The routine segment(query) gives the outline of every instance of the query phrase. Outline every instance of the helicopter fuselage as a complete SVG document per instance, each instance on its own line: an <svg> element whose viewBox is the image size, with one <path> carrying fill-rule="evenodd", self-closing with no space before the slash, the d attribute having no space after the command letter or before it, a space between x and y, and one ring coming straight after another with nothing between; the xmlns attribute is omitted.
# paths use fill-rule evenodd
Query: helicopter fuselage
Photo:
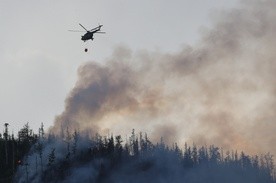
<svg viewBox="0 0 276 183"><path fill-rule="evenodd" d="M86 41L90 39L93 40L93 32L88 32L82 36L81 39L81 40Z"/></svg>

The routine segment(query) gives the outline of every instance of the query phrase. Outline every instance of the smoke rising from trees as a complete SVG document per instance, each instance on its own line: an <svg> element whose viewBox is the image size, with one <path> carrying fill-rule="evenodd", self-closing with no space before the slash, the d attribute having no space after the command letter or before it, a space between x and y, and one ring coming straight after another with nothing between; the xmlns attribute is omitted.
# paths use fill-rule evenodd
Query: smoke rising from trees
<svg viewBox="0 0 276 183"><path fill-rule="evenodd" d="M194 144L191 148L186 143L183 150L175 143L172 148L167 147L162 140L155 144L150 141L146 134L140 133L138 136L133 129L130 138L124 141L120 135L116 136L105 137L97 135L92 138L80 135L76 130L72 135L67 130L64 138L56 137L51 135L45 138L40 135L25 136L25 143L17 139L13 141L20 144L31 145L33 146L17 168L17 172L13 178L13 182L77 182L108 183L151 182L172 182L176 183L181 182L199 182L216 183L220 182L255 183L275 183L275 170L273 166L273 159L272 155L268 153L260 156L248 156L244 152L230 151L225 152L221 149L212 145L208 147L199 147ZM28 141L32 139L36 141Z"/></svg>
<svg viewBox="0 0 276 183"><path fill-rule="evenodd" d="M67 127L72 130L76 129L81 132L96 133L103 133L126 134L134 128L139 131L151 132L154 136L151 138L157 141L162 135L167 143L190 141L199 144L215 144L224 148L239 149L254 153L262 149L276 154L274 143L276 139L276 116L275 112L276 106L276 73L276 39L275 35L276 29L276 1L270 0L242 0L239 8L213 13L213 24L211 28L204 30L200 41L195 46L185 46L177 53L168 53L152 52L144 50L133 52L125 47L118 47L112 56L103 63L89 62L82 65L78 70L78 80L65 101L65 111L56 118L54 125L49 131L58 134Z"/></svg>

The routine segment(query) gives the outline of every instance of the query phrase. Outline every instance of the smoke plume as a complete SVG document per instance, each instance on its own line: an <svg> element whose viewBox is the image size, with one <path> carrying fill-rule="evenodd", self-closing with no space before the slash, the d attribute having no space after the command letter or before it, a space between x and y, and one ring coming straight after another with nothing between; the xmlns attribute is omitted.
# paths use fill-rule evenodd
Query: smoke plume
<svg viewBox="0 0 276 183"><path fill-rule="evenodd" d="M242 149L252 153L260 152L260 149L276 154L276 148L273 144L276 140L276 60L276 10L276 0L243 0L239 7L228 11L221 11L213 14L213 24L209 30L202 32L201 40L195 46L185 46L177 53L169 53L151 52L144 50L133 52L125 47L119 47L115 49L113 54L105 63L89 62L79 67L78 72L78 81L65 101L65 111L56 118L54 126L49 130L54 133L61 133L62 129L67 127L72 130L77 129L82 132L95 133L102 133L127 134L134 129L152 134L151 138L158 141L161 135L169 145L175 141L182 143L186 141L201 144L214 144L229 149Z"/></svg>

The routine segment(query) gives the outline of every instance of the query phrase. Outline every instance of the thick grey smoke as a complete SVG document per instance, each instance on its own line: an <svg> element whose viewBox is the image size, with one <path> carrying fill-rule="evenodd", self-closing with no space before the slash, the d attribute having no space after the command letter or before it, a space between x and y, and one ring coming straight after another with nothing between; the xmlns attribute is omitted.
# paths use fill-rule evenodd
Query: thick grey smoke
<svg viewBox="0 0 276 183"><path fill-rule="evenodd" d="M251 152L269 151L276 154L276 148L273 144L276 140L276 47L276 0L243 0L239 8L215 13L212 28L203 32L201 41L193 46L186 46L180 52L171 54L143 51L133 53L128 48L118 47L110 58L103 65L92 61L83 65L78 69L78 81L66 100L64 112L57 117L51 132L58 133L66 127L83 131L104 133L127 134L134 128L138 131L148 132L153 135L153 139L158 140L162 135L168 143L189 141L201 144L214 144L227 148L241 149Z"/></svg>

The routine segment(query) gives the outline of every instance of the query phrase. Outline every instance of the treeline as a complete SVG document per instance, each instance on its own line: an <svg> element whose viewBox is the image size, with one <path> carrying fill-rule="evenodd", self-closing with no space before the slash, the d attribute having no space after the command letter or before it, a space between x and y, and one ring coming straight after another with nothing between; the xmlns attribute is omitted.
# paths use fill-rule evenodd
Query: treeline
<svg viewBox="0 0 276 183"><path fill-rule="evenodd" d="M33 132L30 128L28 123L24 125L22 129L20 130L19 131L16 137L13 133L9 133L9 128L8 130L9 123L4 123L5 128L3 133L0 133L0 183L5 183L12 182L13 178L18 166L22 165L22 161L23 157L27 154L32 146L38 141L39 137L39 135L33 133ZM43 124L41 124L41 126L39 134L43 133L44 134Z"/></svg>
<svg viewBox="0 0 276 183"><path fill-rule="evenodd" d="M17 138L9 134L7 129L0 137L0 145L1 177L0 182L88 182L101 183L132 183L149 182L154 183L171 182L176 183L180 182L217 183L234 183L275 183L274 174L274 167L272 155L268 153L264 155L257 156L248 156L244 152L230 151L225 152L221 149L212 145L208 147L203 146L201 147L195 145L189 146L186 143L182 149L176 142L169 147L164 143L162 137L159 143L152 143L146 134L136 134L134 129L129 137L124 139L120 136L104 136L96 135L92 137L88 135L82 135L75 131L71 133L67 128L58 136L49 134L45 137L43 123L38 134L34 134L29 128L27 123L19 132Z"/></svg>
<svg viewBox="0 0 276 183"><path fill-rule="evenodd" d="M31 149L28 155L24 158L22 166L20 166L15 177L15 182L77 182L112 183L132 183L149 182L153 183L166 182L172 182L176 183L180 182L219 183L217 182L232 183L275 183L274 174L274 167L272 155L268 153L260 156L248 156L244 152L230 151L223 152L220 148L213 146L206 147L188 146L186 143L182 150L176 143L170 147L165 144L161 138L160 142L155 144L150 141L147 134L137 133L133 130L129 138L123 139L120 135L116 136L104 136L96 135L92 137L88 135L81 135L76 131L72 133L65 129L60 136L49 135L46 139L43 135L39 135L38 140Z"/></svg>

